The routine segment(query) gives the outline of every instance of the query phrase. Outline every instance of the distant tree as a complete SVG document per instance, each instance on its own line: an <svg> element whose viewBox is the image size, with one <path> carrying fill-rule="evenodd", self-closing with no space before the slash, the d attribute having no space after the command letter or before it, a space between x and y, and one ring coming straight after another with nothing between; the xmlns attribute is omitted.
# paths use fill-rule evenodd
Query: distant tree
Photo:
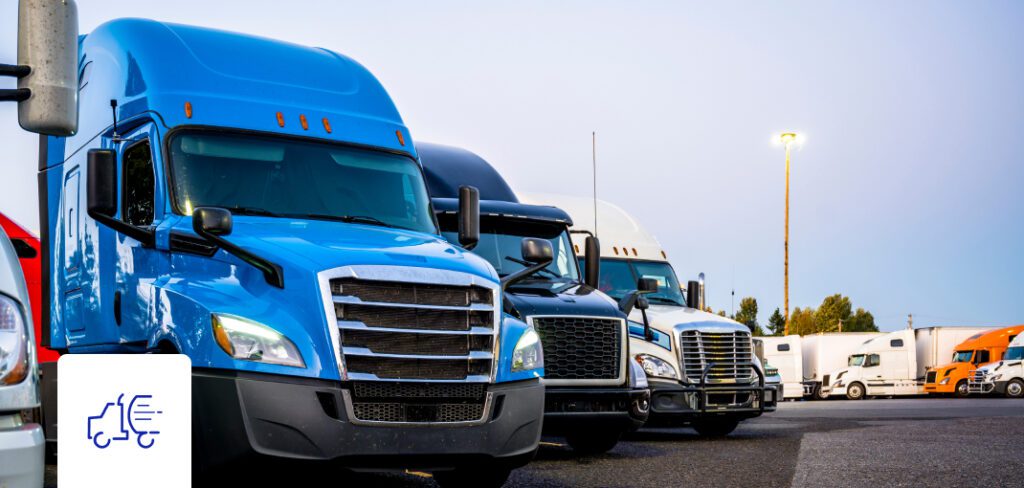
<svg viewBox="0 0 1024 488"><path fill-rule="evenodd" d="M764 335L757 321L758 306L756 299L752 297L746 297L741 300L739 309L733 319L747 326L753 335Z"/></svg>
<svg viewBox="0 0 1024 488"><path fill-rule="evenodd" d="M835 332L839 330L839 322L842 321L845 325L850 319L852 315L852 306L849 298L839 294L835 294L825 298L815 313L814 316L817 327L815 332ZM845 326L843 330L847 330Z"/></svg>
<svg viewBox="0 0 1024 488"><path fill-rule="evenodd" d="M791 334L805 335L815 333L819 331L815 317L816 313L814 309L809 307L804 309L797 307L790 313L789 330Z"/></svg>
<svg viewBox="0 0 1024 488"><path fill-rule="evenodd" d="M874 321L873 315L862 308L857 308L849 320L843 322L843 332L876 332L879 330Z"/></svg>
<svg viewBox="0 0 1024 488"><path fill-rule="evenodd" d="M768 325L768 329L771 333L771 335L780 336L784 334L785 328L785 317L780 313L780 309L777 307L769 318Z"/></svg>
<svg viewBox="0 0 1024 488"><path fill-rule="evenodd" d="M727 317L727 315L725 311L724 310L720 310L718 313L719 316L723 317Z"/></svg>

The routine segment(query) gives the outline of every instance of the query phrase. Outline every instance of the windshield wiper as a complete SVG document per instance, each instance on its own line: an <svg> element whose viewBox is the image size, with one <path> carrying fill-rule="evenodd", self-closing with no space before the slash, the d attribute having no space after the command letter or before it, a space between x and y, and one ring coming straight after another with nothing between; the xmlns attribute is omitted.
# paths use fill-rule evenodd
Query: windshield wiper
<svg viewBox="0 0 1024 488"><path fill-rule="evenodd" d="M509 256L505 256L504 259L508 260L513 262L528 267L533 265L526 261ZM542 268L538 271L551 275L552 277L560 279L564 277L546 268Z"/></svg>
<svg viewBox="0 0 1024 488"><path fill-rule="evenodd" d="M678 306L683 306L677 301L669 298L663 297L647 295L648 300L660 303L665 303Z"/></svg>
<svg viewBox="0 0 1024 488"><path fill-rule="evenodd" d="M348 223L357 223L373 225L391 228L408 229L406 228L388 223L371 216L359 215L342 215L316 214L289 215L294 217L334 221Z"/></svg>
<svg viewBox="0 0 1024 488"><path fill-rule="evenodd" d="M265 209L259 207L239 206L232 207L222 207L234 214L245 215L270 216L271 217L280 217L280 215Z"/></svg>

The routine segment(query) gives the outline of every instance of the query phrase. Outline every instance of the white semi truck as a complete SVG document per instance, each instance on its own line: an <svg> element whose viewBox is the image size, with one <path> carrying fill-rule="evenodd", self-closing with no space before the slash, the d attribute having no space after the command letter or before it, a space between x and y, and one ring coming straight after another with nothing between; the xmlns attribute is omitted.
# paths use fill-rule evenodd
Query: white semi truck
<svg viewBox="0 0 1024 488"><path fill-rule="evenodd" d="M37 411L39 404L38 371L29 296L17 254L5 232L0 228L0 487L11 488L38 488L43 486L44 458L45 443L42 428L29 412Z"/></svg>
<svg viewBox="0 0 1024 488"><path fill-rule="evenodd" d="M998 394L1011 398L1024 398L1024 334L1020 334L1012 340L1003 357L1000 361L982 366L969 374L969 385L971 393Z"/></svg>
<svg viewBox="0 0 1024 488"><path fill-rule="evenodd" d="M876 332L838 332L834 333L819 333L802 336L791 335L780 338L765 338L769 340L778 339L787 344L775 344L774 354L791 356L790 361L796 361L799 357L799 365L791 368L789 377L783 372L783 383L799 382L802 396L813 399L822 399L828 396L820 386L828 383L827 377L829 373L847 365L847 358L867 341L883 334ZM773 363L782 361L781 357L777 359L772 358ZM799 371L798 375L792 373Z"/></svg>
<svg viewBox="0 0 1024 488"><path fill-rule="evenodd" d="M925 394L923 387L926 371L949 360L956 345L976 334L991 329L982 327L929 327L916 329L906 329L879 335L866 341L849 356L846 366L832 371L824 377L821 389L823 395L834 396L844 396L849 399L858 400L868 396L892 396Z"/></svg>
<svg viewBox="0 0 1024 488"><path fill-rule="evenodd" d="M787 336L768 336L760 338L764 345L764 354L765 362L771 364L779 374L782 387L782 399L799 399L804 397L804 386L802 337L798 335L789 335Z"/></svg>
<svg viewBox="0 0 1024 488"><path fill-rule="evenodd" d="M578 251L584 249L586 235L597 235L601 240L599 289L616 299L625 298L640 278L651 278L659 283L658 292L646 295L650 307L645 310L634 310L630 317L630 351L647 373L651 394L651 408L647 426L690 426L703 436L723 436L734 430L739 422L775 410L778 397L777 386L766 383L765 370L755 354L750 329L738 322L702 311L703 299L702 285L695 281L689 282L685 293L660 243L624 210L607 202L596 201L598 219L595 227L594 200L560 195L521 195L521 200L530 204L556 206L568 212L574 222L571 232ZM650 327L644 328L643 312L647 315Z"/></svg>

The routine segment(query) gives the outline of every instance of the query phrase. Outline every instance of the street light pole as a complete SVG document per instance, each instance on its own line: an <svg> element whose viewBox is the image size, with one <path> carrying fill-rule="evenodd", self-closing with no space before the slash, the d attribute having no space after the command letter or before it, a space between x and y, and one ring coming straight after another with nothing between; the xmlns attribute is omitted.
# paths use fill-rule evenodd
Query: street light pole
<svg viewBox="0 0 1024 488"><path fill-rule="evenodd" d="M796 133L784 133L780 135L780 140L785 146L785 222L784 245L784 300L785 318L784 335L788 335L789 331L789 279L788 275L789 261L788 257L789 227L789 204L790 182L790 160L792 144L796 141L798 137Z"/></svg>

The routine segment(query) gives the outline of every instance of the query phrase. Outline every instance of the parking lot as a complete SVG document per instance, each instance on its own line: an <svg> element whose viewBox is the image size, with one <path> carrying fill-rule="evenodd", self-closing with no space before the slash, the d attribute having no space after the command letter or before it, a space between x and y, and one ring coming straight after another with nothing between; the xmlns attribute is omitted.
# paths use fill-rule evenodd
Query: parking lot
<svg viewBox="0 0 1024 488"><path fill-rule="evenodd" d="M546 439L534 463L514 472L506 486L529 487L746 486L780 487L791 486L1012 486L1024 483L1021 443L1024 437L1024 401L989 398L955 399L912 398L853 401L786 402L776 412L743 424L729 439L701 440L689 429L647 429L630 435L606 456L578 457L557 439ZM401 487L437 487L426 473L349 474L348 486ZM49 467L47 486L56 486L55 467Z"/></svg>

